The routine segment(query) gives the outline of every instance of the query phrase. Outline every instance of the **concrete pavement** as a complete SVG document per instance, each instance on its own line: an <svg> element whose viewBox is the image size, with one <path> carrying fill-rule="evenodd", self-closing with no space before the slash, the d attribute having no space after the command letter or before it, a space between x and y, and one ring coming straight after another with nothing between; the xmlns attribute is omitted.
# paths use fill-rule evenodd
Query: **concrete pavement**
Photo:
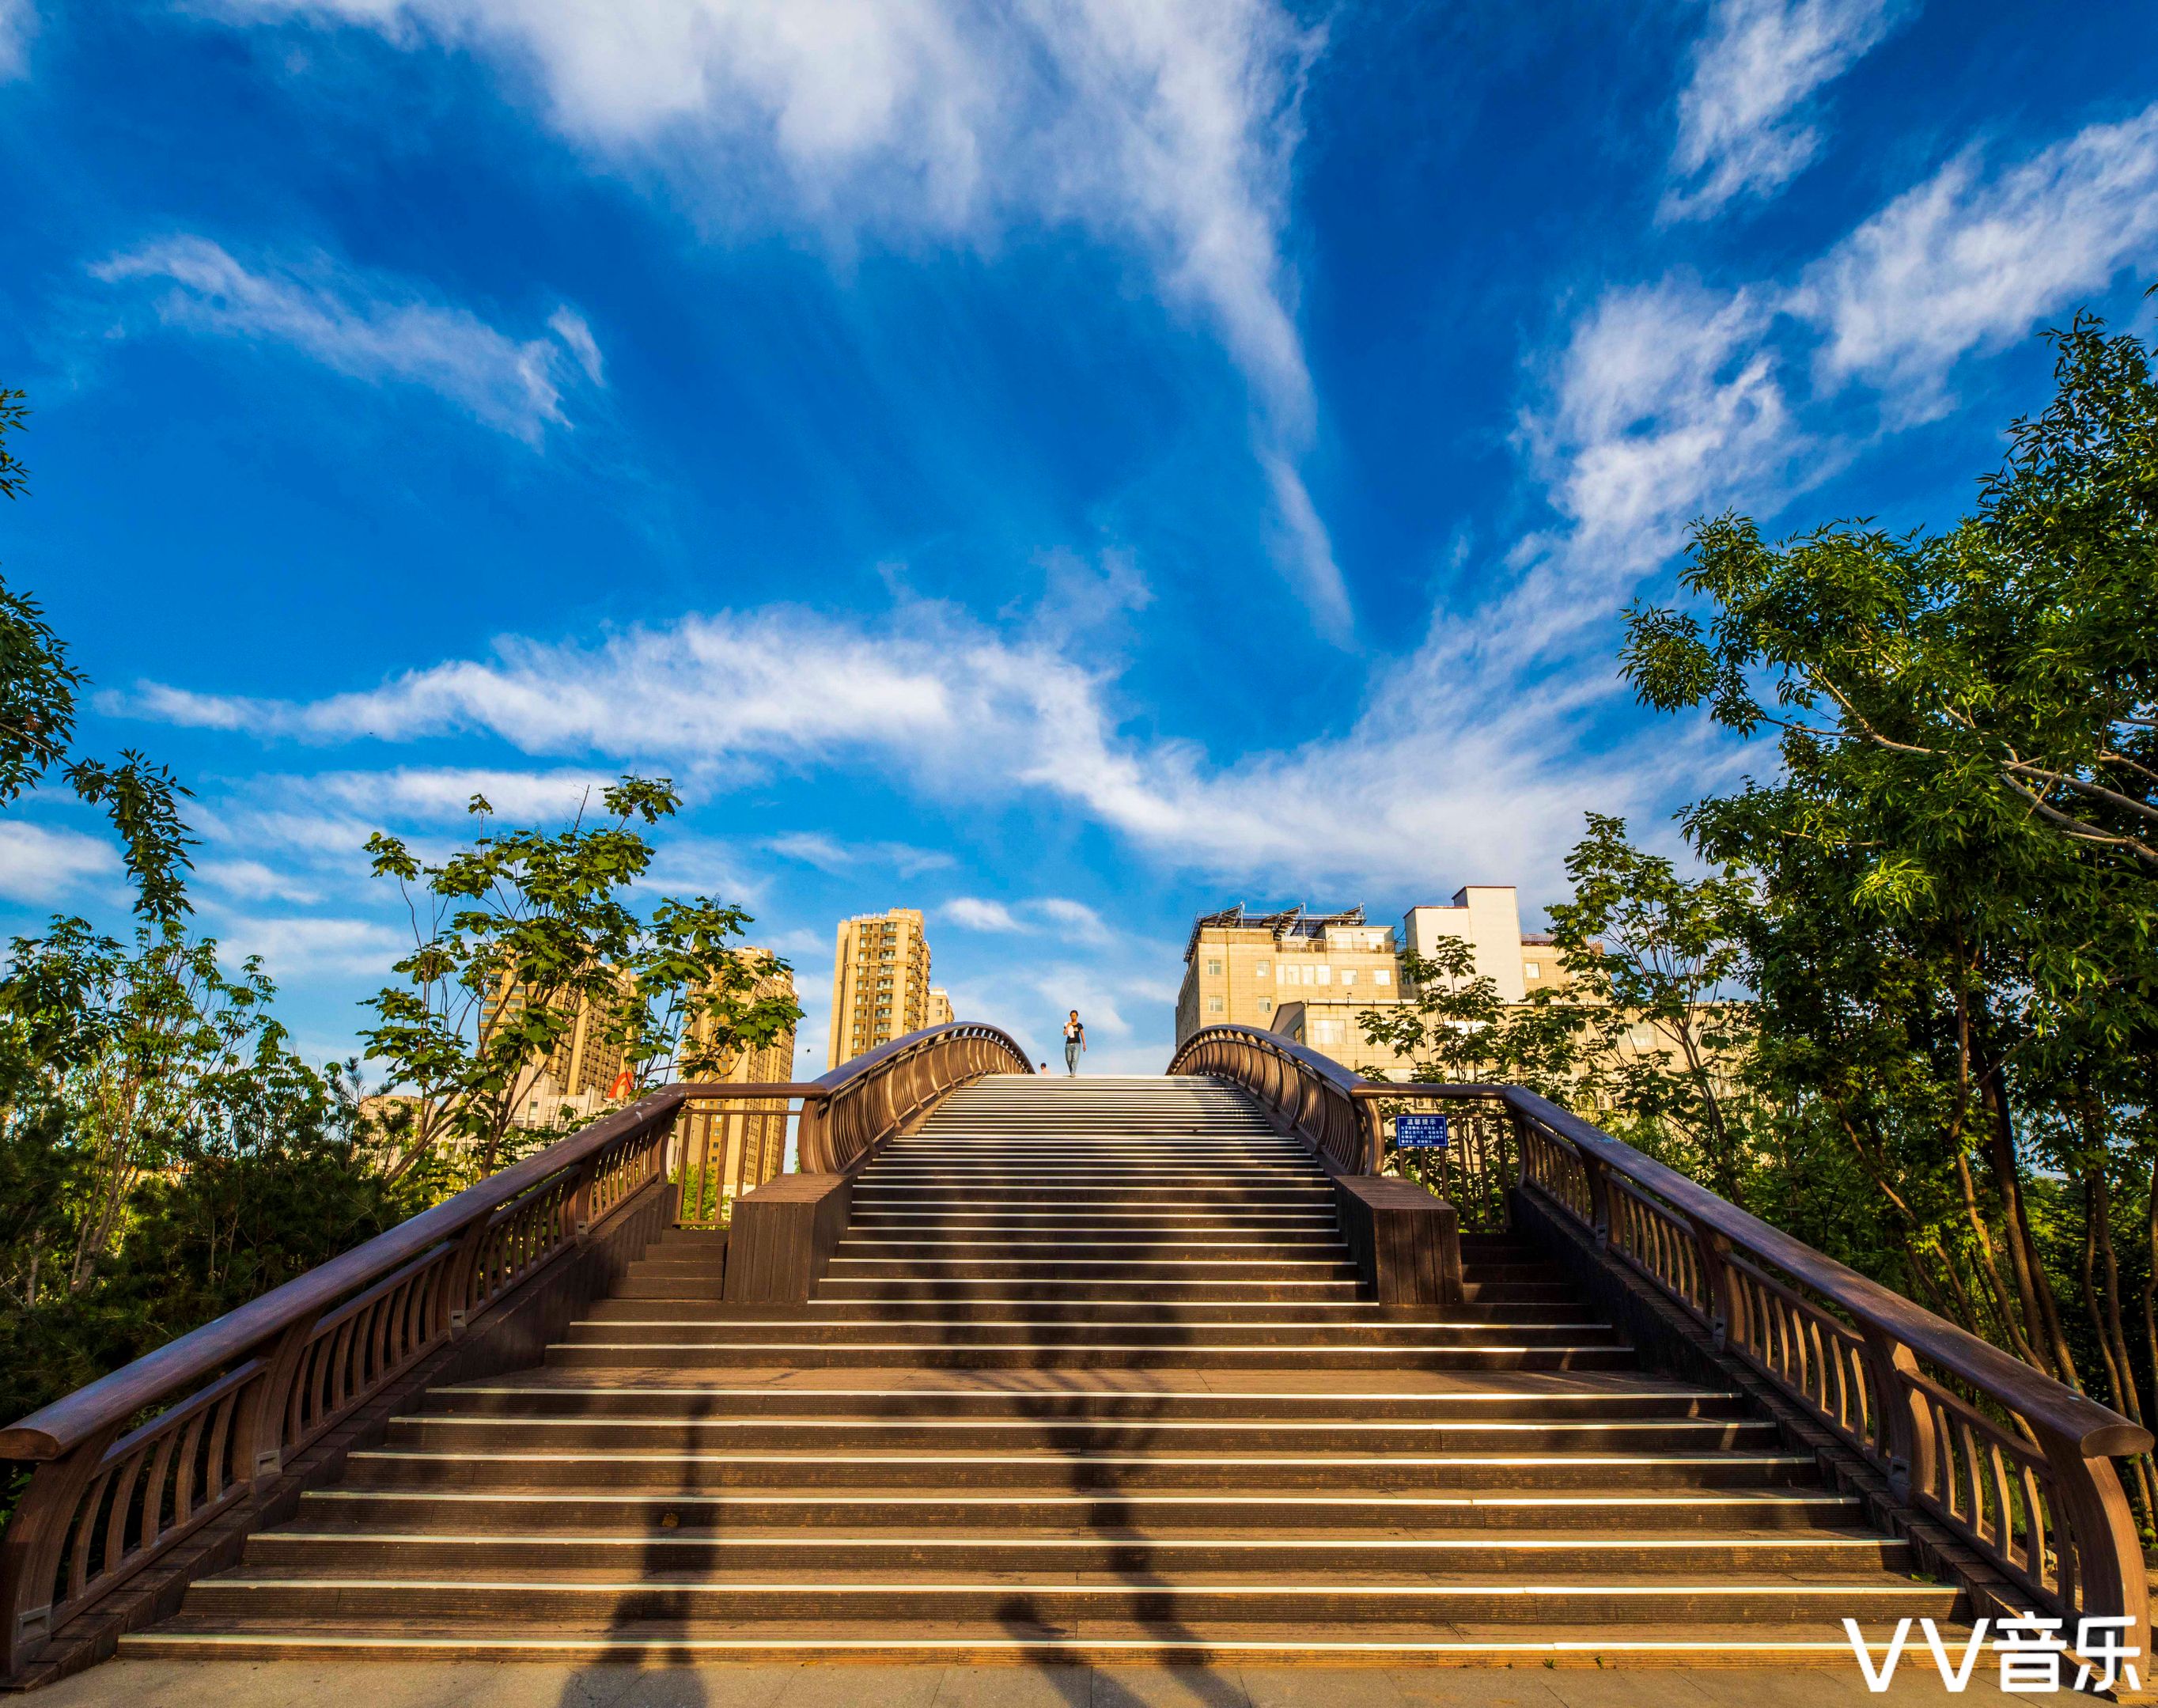
<svg viewBox="0 0 2158 1708"><path fill-rule="evenodd" d="M488 1664L113 1661L34 1695L24 1708L1823 1708L1840 1703L1937 1704L1950 1700L1921 1649L1919 1668L1902 1671L1887 1694L1871 1694L1853 1668L1774 1672L1742 1669L1387 1669L794 1666L656 1669ZM1981 1669L1959 1700L2001 1699L1996 1676Z"/></svg>

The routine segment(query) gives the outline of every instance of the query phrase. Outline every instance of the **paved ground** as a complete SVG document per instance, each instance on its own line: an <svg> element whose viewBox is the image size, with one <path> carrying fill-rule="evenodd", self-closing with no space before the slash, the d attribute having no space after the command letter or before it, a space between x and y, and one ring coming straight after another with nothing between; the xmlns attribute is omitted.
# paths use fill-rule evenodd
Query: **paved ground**
<svg viewBox="0 0 2158 1708"><path fill-rule="evenodd" d="M633 1668L431 1664L180 1663L114 1661L26 1699L25 1708L1823 1708L1828 1704L1946 1702L1949 1698L1931 1669L1899 1676L1887 1694L1870 1694L1854 1668L1823 1671L1484 1669L1162 1669L825 1666L761 1666L646 1670ZM2001 1697L1982 1670L1959 1700Z"/></svg>

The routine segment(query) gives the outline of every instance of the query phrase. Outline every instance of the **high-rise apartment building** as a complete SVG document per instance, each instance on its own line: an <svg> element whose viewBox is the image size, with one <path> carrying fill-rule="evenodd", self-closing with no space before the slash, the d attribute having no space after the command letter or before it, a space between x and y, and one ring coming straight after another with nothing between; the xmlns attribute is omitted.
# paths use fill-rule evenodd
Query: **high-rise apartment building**
<svg viewBox="0 0 2158 1708"><path fill-rule="evenodd" d="M1403 963L1406 955L1430 958L1442 937L1460 939L1470 947L1476 974L1491 976L1502 1001L1518 1004L1539 988L1562 988L1566 975L1546 936L1522 934L1514 886L1469 886L1457 892L1451 905L1412 906L1399 927L1373 926L1360 906L1335 913L1313 913L1302 907L1257 915L1239 907L1199 917L1188 940L1176 1015L1178 1044L1207 1025L1239 1024L1273 1030L1360 1067L1391 1070L1409 1065L1366 1040L1360 1023L1363 1014L1414 996Z"/></svg>
<svg viewBox="0 0 2158 1708"><path fill-rule="evenodd" d="M932 1027L949 1024L954 1017L948 993L941 988L931 987L928 991L925 1025Z"/></svg>
<svg viewBox="0 0 2158 1708"><path fill-rule="evenodd" d="M785 1164L787 1123L786 1098L748 1100L724 1105L694 1101L685 1107L673 1140L683 1191L702 1195L710 1213L720 1201L744 1195L781 1173ZM694 1077L735 1084L789 1082L794 1078L795 1031L791 1028L763 1045L735 1050L714 1071L700 1071ZM794 994L792 973L782 968L764 970L750 993L754 998ZM772 960L767 951L746 947L736 952L761 964ZM692 1035L709 1035L709 1024L695 1023Z"/></svg>
<svg viewBox="0 0 2158 1708"><path fill-rule="evenodd" d="M839 924L828 1066L833 1067L929 1023L931 954L923 931L924 917L919 910L896 907L883 914L859 916Z"/></svg>
<svg viewBox="0 0 2158 1708"><path fill-rule="evenodd" d="M579 995L565 999L573 1022L528 1085L519 1087L519 1101L510 1118L518 1127L551 1128L568 1121L590 1117L612 1101L626 1063L621 1043L608 1040L606 1019ZM528 1000L526 986L506 978L483 1014L483 1034L490 1035L523 1011Z"/></svg>

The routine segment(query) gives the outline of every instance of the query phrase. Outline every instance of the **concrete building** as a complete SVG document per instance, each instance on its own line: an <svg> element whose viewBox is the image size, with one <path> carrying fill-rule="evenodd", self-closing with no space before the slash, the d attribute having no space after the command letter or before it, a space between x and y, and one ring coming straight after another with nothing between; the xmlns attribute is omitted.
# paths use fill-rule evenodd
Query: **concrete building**
<svg viewBox="0 0 2158 1708"><path fill-rule="evenodd" d="M1273 1029L1284 1005L1298 1004L1298 1024L1313 1029L1308 1040L1316 1048L1345 1045L1361 1035L1343 1029L1352 1014L1375 1004L1400 1001L1398 948L1393 928L1370 925L1360 906L1340 913L1315 914L1300 907L1270 913L1250 913L1241 906L1197 919L1186 944L1185 971L1175 1013L1178 1044L1205 1026L1232 1023Z"/></svg>
<svg viewBox="0 0 2158 1708"><path fill-rule="evenodd" d="M1522 933L1515 886L1469 886L1456 892L1451 904L1412 906L1398 927L1373 926L1360 906L1339 913L1314 913L1301 906L1278 912L1251 914L1241 906L1197 919L1188 940L1175 1028L1178 1045L1208 1024L1239 1024L1275 1031L1360 1068L1393 1071L1410 1064L1366 1043L1360 1019L1370 1011L1414 997L1402 967L1405 956L1429 958L1443 937L1468 942L1477 974L1490 976L1502 1001L1521 1004L1537 988L1562 988L1567 978L1547 935Z"/></svg>
<svg viewBox="0 0 2158 1708"><path fill-rule="evenodd" d="M1569 979L1548 935L1521 932L1516 888L1510 885L1478 885L1457 890L1449 906L1421 905L1410 908L1404 917L1400 937L1406 953L1429 959L1442 937L1465 941L1473 952L1475 974L1491 978L1501 1002L1524 1003L1539 989L1564 988Z"/></svg>
<svg viewBox="0 0 2158 1708"><path fill-rule="evenodd" d="M700 1192L714 1204L743 1195L776 1176L784 1168L787 1141L787 1099L746 1101L725 1106L695 1102L685 1107L671 1141L684 1193ZM735 1084L789 1082L792 1080L796 1034L791 1028L764 1045L731 1051L717 1071L700 1071L696 1077ZM761 974L750 994L754 998L794 994L792 973L775 967ZM747 947L737 952L763 963L773 959L767 951ZM708 1027L700 1024L693 1030L708 1035Z"/></svg>
<svg viewBox="0 0 2158 1708"><path fill-rule="evenodd" d="M627 1101L632 1090L625 1079L627 1064L622 1047L605 1039L606 1024L581 998L574 1001L574 1025L524 1091L511 1120L520 1127L546 1128L591 1119L603 1110ZM762 1048L736 1052L727 1070L718 1076L736 1082L755 1081L787 1081L792 1079L794 1035L792 1029ZM524 987L514 984L490 1010L486 1024L492 1029L503 1015L513 1016L525 1001ZM792 974L782 968L763 974L753 989L756 995L793 992ZM746 946L733 952L760 964L774 959L767 950ZM708 1023L692 1023L691 1035L710 1029Z"/></svg>
<svg viewBox="0 0 2158 1708"><path fill-rule="evenodd" d="M606 1020L581 998L572 998L573 1024L527 1085L523 1087L510 1120L518 1127L544 1129L588 1119L619 1098L612 1096L622 1075L626 1060L621 1045L606 1039ZM488 1035L523 1010L527 1000L525 986L509 981L483 1016L483 1029Z"/></svg>
<svg viewBox="0 0 2158 1708"><path fill-rule="evenodd" d="M932 1027L951 1023L954 1017L948 993L943 988L932 987L927 992L927 1017L924 1024Z"/></svg>
<svg viewBox="0 0 2158 1708"><path fill-rule="evenodd" d="M894 908L883 914L859 916L840 922L838 931L828 1066L833 1067L929 1023L931 954L923 930L924 916L917 909Z"/></svg>

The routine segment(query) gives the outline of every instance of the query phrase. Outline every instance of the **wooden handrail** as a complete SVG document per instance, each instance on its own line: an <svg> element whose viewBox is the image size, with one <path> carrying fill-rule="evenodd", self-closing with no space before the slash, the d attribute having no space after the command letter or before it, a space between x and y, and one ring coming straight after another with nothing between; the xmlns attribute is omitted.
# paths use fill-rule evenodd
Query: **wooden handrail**
<svg viewBox="0 0 2158 1708"><path fill-rule="evenodd" d="M690 1081L664 1086L287 1283L0 1430L0 1456L37 1467L0 1538L0 1678L16 1676L65 1628L209 1523L273 1485L295 1456L581 1246L593 1232L663 1185L671 1124L687 1103L800 1102L806 1167L844 1169L956 1086L990 1071L1034 1071L1017 1042L994 1027L960 1022L906 1035L813 1081Z"/></svg>
<svg viewBox="0 0 2158 1708"><path fill-rule="evenodd" d="M1298 1043L1246 1026L1218 1026L1195 1033L1177 1050L1168 1071L1216 1074L1252 1091L1340 1169L1375 1174L1384 1158L1380 1105L1391 1101L1483 1101L1505 1108L1520 1148L1517 1191L1585 1231L1603 1261L1641 1276L1706 1329L1717 1349L1736 1355L1887 1473L1892 1490L1950 1527L2033 1599L2063 1613L2127 1620L2129 1643L2150 1654L2150 1593L2139 1540L2112 1458L2151 1450L2150 1431L1730 1203L1691 1179L1525 1087L1492 1084L1398 1083L1371 1080ZM1941 1378L1963 1384L1978 1404Z"/></svg>
<svg viewBox="0 0 2158 1708"><path fill-rule="evenodd" d="M1526 1088L1508 1085L1393 1084L1366 1081L1351 1092L1356 1098L1499 1102L1569 1140L1577 1149L1597 1156L1606 1168L1650 1190L1674 1209L1757 1254L1859 1320L1879 1324L1910 1349L1991 1396L2034 1425L2042 1424L2072 1441L2085 1453L2112 1457L2148 1452L2154 1442L2149 1431L2006 1352L1726 1200L1698 1183Z"/></svg>
<svg viewBox="0 0 2158 1708"><path fill-rule="evenodd" d="M817 1081L821 1100L813 1111L805 1107L798 1141L803 1173L843 1173L860 1166L873 1148L960 1086L994 1072L1034 1073L1033 1061L1009 1034L986 1023L958 1021L904 1035L845 1063Z"/></svg>
<svg viewBox="0 0 2158 1708"><path fill-rule="evenodd" d="M179 1387L221 1370L234 1358L298 1321L312 1318L521 1196L530 1188L587 1160L624 1139L670 1120L686 1100L748 1096L821 1098L829 1094L823 1082L751 1084L696 1082L670 1085L473 1185L375 1237L0 1430L0 1458L47 1462L69 1451L112 1422L126 1420Z"/></svg>

